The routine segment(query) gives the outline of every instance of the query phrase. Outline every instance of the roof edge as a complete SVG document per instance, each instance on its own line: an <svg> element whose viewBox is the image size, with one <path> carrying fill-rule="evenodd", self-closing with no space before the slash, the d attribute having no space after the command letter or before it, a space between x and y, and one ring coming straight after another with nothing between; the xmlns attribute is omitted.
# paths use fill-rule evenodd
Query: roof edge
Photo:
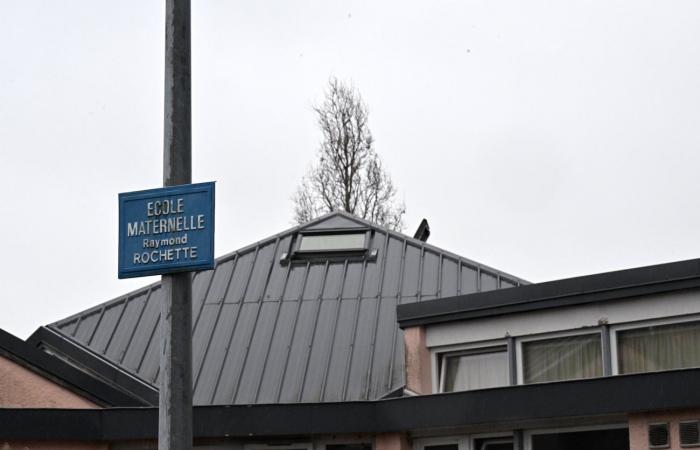
<svg viewBox="0 0 700 450"><path fill-rule="evenodd" d="M700 287L700 259L687 260L595 274L484 292L397 306L397 320L401 328L488 317L506 314L533 311L549 308L569 306L679 290Z"/></svg>
<svg viewBox="0 0 700 450"><path fill-rule="evenodd" d="M317 404L242 405L200 406L194 408L194 438L241 438L303 436L343 433L379 433L473 426L512 426L526 424L542 426L555 420L582 418L616 417L624 419L629 413L697 407L696 393L700 390L700 368L516 386L373 401ZM137 439L156 439L158 430L158 408L144 408L78 409L0 409L0 440L25 440L37 438L37 430L41 430L41 438L48 440L70 440L113 441Z"/></svg>
<svg viewBox="0 0 700 450"><path fill-rule="evenodd" d="M86 372L93 372L95 376L112 384L114 388L125 392L129 395L139 399L142 405L158 405L158 389L135 374L124 370L100 355L73 341L68 337L46 327L39 327L26 341L35 348L46 347L67 359L66 364L74 364Z"/></svg>
<svg viewBox="0 0 700 450"><path fill-rule="evenodd" d="M102 406L144 406L148 403L113 386L71 365L62 359L52 356L30 344L5 331L0 328L0 355L4 356L26 368L73 392Z"/></svg>

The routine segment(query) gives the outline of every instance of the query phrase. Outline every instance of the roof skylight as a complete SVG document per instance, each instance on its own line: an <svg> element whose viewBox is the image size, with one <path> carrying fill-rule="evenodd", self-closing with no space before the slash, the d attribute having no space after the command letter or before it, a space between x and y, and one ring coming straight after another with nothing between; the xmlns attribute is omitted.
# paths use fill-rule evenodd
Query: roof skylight
<svg viewBox="0 0 700 450"><path fill-rule="evenodd" d="M302 252L320 252L333 251L366 250L366 231L361 232L318 234L306 234L302 235L297 251Z"/></svg>

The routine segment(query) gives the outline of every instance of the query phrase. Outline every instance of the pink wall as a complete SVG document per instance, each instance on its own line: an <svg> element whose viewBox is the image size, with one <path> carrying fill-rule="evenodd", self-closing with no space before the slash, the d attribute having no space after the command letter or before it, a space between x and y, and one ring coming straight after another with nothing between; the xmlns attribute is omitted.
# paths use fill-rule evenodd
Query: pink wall
<svg viewBox="0 0 700 450"><path fill-rule="evenodd" d="M0 355L0 408L98 408L96 404L84 398L38 374ZM62 442L40 441L0 441L0 450L108 450L108 444L96 442Z"/></svg>
<svg viewBox="0 0 700 450"><path fill-rule="evenodd" d="M402 433L388 433L384 434L380 434L376 435L375 440L374 450L411 450L411 446L408 442L406 435Z"/></svg>
<svg viewBox="0 0 700 450"><path fill-rule="evenodd" d="M432 393L431 371L431 362L430 353L427 347L425 331L424 327L418 326L404 329L405 356L406 372L406 388L415 393L420 394L428 394Z"/></svg>
<svg viewBox="0 0 700 450"><path fill-rule="evenodd" d="M700 410L672 411L634 414L629 416L629 428L630 450L647 450L649 449L647 428L649 424L666 422L669 423L670 441L670 450L681 450L679 439L679 422L687 420L696 420L700 419Z"/></svg>
<svg viewBox="0 0 700 450"><path fill-rule="evenodd" d="M0 408L98 408L96 404L86 399L34 372L0 355Z"/></svg>

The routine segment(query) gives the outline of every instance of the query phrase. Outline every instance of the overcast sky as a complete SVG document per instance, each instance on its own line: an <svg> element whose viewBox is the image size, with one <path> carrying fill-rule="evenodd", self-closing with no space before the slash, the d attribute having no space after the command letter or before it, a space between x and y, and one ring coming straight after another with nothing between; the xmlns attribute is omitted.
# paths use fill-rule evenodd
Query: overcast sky
<svg viewBox="0 0 700 450"><path fill-rule="evenodd" d="M292 215L291 194L315 156L320 138L312 109L331 74L354 83L370 107L369 122L377 148L407 205L407 235L426 217L432 228L430 243L534 282L677 260L700 257L700 4L697 0L555 1L529 0L387 1L237 1L193 0L193 181L217 181L216 255L224 254L290 227ZM117 280L117 193L161 186L162 180L164 1L0 0L0 302L0 327L23 338L39 327L158 279Z"/></svg>

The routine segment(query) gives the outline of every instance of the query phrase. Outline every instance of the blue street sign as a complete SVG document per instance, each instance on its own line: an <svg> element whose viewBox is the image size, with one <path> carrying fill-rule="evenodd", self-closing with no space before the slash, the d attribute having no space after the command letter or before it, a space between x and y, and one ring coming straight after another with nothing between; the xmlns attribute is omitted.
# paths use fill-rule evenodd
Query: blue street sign
<svg viewBox="0 0 700 450"><path fill-rule="evenodd" d="M119 278L126 278L177 272L214 269L214 182L176 186L119 194L119 263L118 274Z"/></svg>

